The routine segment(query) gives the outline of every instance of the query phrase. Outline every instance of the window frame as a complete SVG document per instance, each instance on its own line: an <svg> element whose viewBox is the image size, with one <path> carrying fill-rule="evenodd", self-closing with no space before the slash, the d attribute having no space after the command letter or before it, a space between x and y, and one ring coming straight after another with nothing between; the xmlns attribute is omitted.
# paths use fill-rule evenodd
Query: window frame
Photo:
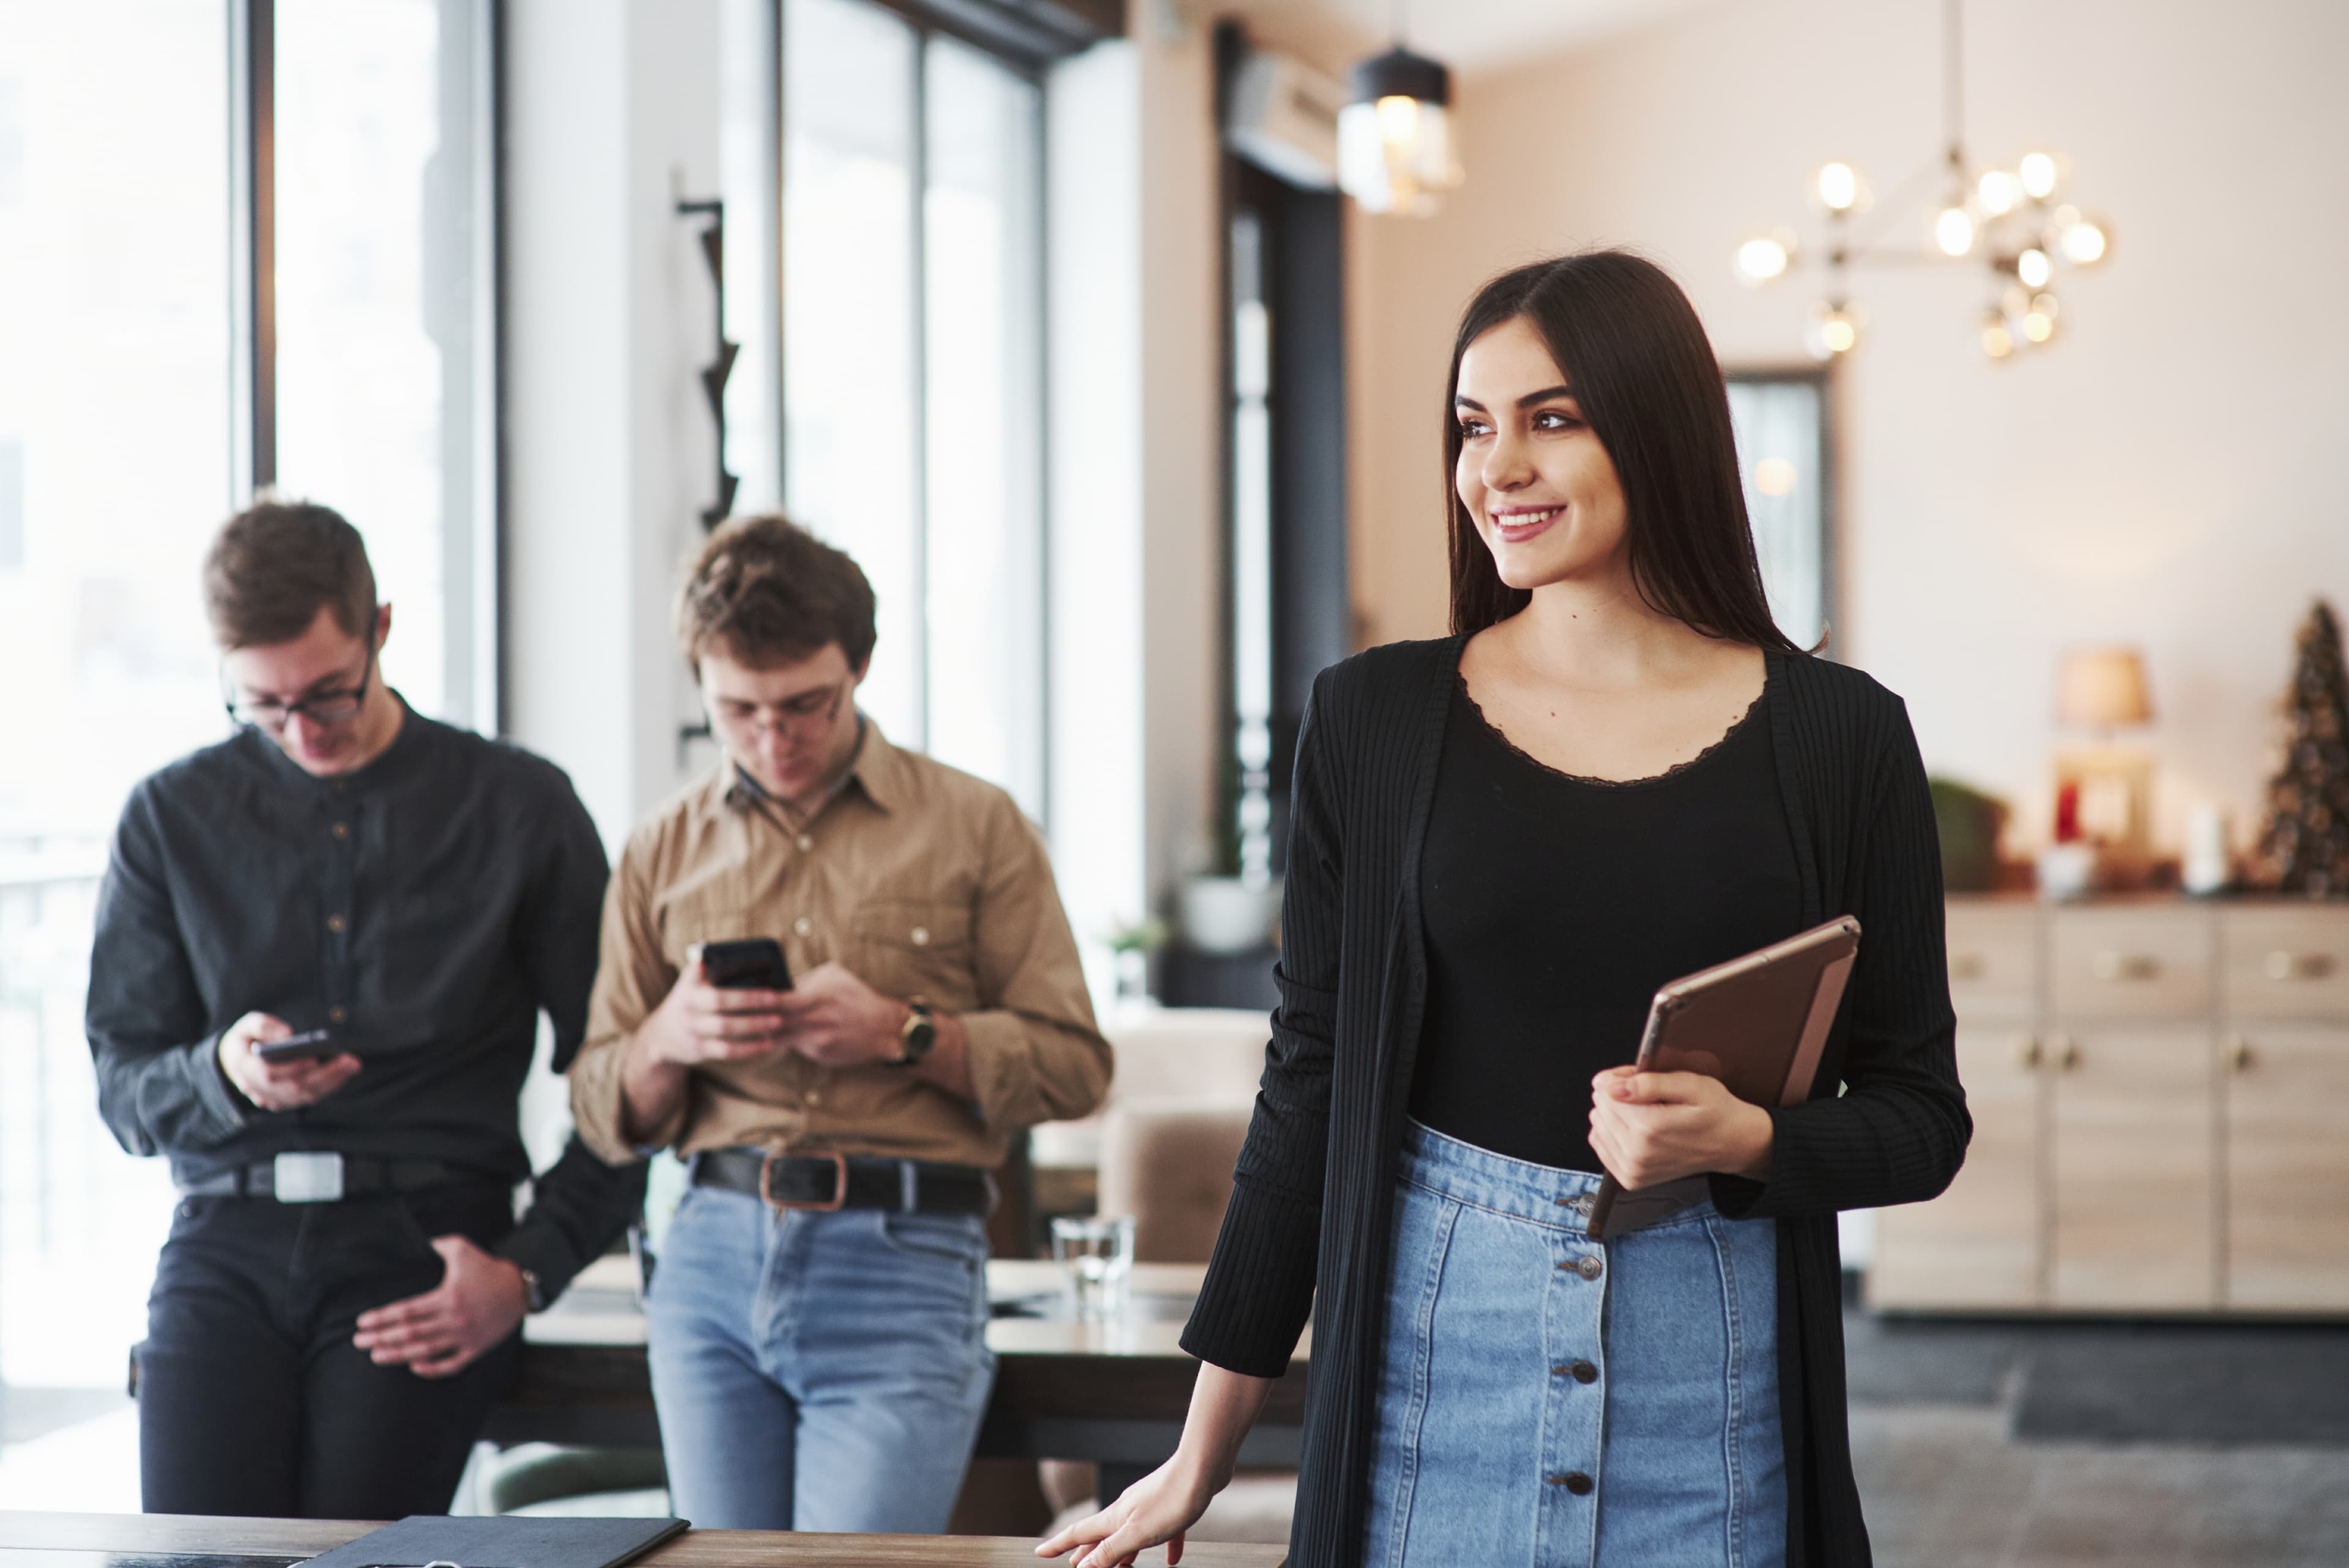
<svg viewBox="0 0 2349 1568"><path fill-rule="evenodd" d="M471 442L471 511L463 552L447 551L447 519L443 518L443 577L461 576L466 649L463 675L447 692L462 722L485 734L502 735L511 708L507 658L505 318L506 244L503 195L507 8L503 0L477 0L471 173L477 278ZM278 468L276 213L275 0L227 0L230 195L230 505L242 510L276 483Z"/></svg>
<svg viewBox="0 0 2349 1568"><path fill-rule="evenodd" d="M915 620L910 660L919 672L916 748L926 750L932 742L931 639L927 609L932 511L929 478L928 230L926 212L930 183L929 46L940 38L971 49L1037 90L1030 174L1035 198L1033 222L1036 415L1033 460L1039 478L1033 584L1038 617L1034 789L1038 824L1048 830L1051 820L1052 661L1050 597L1054 518L1049 479L1051 339L1050 287L1050 93L1045 90L1050 64L1123 28L1123 0L1041 0L1009 7L990 0L854 0L903 22L912 36L911 122L908 167L913 329L910 403L915 414L906 455L912 468L914 528L912 597L924 610ZM788 148L791 108L788 85L786 0L767 0L767 101L772 116L771 161L764 175L772 197L771 253L761 269L774 289L766 352L775 389L775 416L764 438L773 441L778 493L787 497L790 474ZM1073 35L1081 13L1098 14L1104 26L1049 49L1031 47L1039 17L1054 18Z"/></svg>

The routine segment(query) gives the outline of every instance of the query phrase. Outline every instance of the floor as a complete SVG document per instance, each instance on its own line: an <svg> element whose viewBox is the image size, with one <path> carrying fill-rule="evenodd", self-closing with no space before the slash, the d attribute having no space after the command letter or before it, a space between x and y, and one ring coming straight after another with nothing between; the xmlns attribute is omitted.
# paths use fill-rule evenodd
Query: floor
<svg viewBox="0 0 2349 1568"><path fill-rule="evenodd" d="M2113 1324L2021 1324L1882 1320L1854 1311L1847 1319L1854 1460L1878 1568L2349 1568L2349 1325L2247 1327Z"/></svg>

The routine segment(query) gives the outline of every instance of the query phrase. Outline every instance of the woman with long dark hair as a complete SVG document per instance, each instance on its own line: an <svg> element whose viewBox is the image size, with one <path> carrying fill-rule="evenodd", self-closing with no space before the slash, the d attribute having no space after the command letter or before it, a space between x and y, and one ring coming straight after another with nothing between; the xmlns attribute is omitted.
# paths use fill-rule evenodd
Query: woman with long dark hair
<svg viewBox="0 0 2349 1568"><path fill-rule="evenodd" d="M1701 324L1672 280L1639 256L1602 251L1520 267L1485 286L1459 327L1446 404L1454 636L1371 649L1321 674L1299 741L1279 983L1267 1068L1220 1239L1184 1344L1203 1361L1178 1454L1105 1509L1039 1548L1105 1568L1186 1530L1229 1476L1238 1443L1312 1315L1307 1430L1289 1560L1296 1565L1601 1564L1608 1568L1839 1568L1869 1561L1846 1434L1836 1211L1930 1198L1955 1174L1971 1129L1953 1062L1938 854L1924 774L1902 704L1871 679L1795 649L1770 620L1744 511L1724 387ZM1765 1111L1699 1075L1631 1070L1642 1018L1659 984L1847 913L1866 934L1809 1102ZM1598 1242L1585 1222L1602 1170L1633 1189L1702 1175L1711 1197L1648 1229Z"/></svg>

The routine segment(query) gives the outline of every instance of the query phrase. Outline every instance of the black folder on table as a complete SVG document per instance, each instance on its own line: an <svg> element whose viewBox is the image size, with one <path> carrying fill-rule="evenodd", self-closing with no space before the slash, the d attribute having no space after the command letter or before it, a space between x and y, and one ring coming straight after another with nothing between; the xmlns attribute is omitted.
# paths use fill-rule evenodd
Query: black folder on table
<svg viewBox="0 0 2349 1568"><path fill-rule="evenodd" d="M1853 963L1860 934L1859 921L1847 915L1726 962L1670 982L1656 992L1637 1059L1640 1069L1698 1072L1719 1080L1740 1098L1759 1106L1795 1105L1807 1097ZM1709 1179L1699 1175L1636 1190L1624 1189L1609 1173L1595 1196L1586 1230L1593 1239L1607 1240L1657 1223L1710 1196Z"/></svg>
<svg viewBox="0 0 2349 1568"><path fill-rule="evenodd" d="M419 1515L404 1518L312 1559L303 1568L425 1568L429 1564L454 1564L458 1568L616 1568L688 1528L687 1521L672 1518L611 1518L505 1516L469 1517Z"/></svg>

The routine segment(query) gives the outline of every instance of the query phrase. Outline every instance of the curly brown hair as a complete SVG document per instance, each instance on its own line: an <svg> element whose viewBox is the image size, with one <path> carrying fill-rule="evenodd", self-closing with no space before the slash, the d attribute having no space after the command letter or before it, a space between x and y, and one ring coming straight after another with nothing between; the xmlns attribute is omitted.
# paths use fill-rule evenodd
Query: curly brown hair
<svg viewBox="0 0 2349 1568"><path fill-rule="evenodd" d="M676 628L688 666L697 669L702 654L715 650L756 668L799 662L837 641L854 670L864 669L875 642L875 596L864 574L849 555L823 543L778 513L731 519L714 531L697 552L677 600Z"/></svg>

